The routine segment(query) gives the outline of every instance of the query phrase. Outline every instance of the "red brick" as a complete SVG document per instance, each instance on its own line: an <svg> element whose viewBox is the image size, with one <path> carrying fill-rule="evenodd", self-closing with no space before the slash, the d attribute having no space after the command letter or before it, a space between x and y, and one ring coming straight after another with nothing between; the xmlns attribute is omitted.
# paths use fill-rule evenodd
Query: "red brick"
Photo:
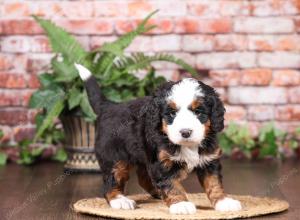
<svg viewBox="0 0 300 220"><path fill-rule="evenodd" d="M10 61L9 57L5 55L0 53L0 70L8 70L12 68L13 66L13 65Z"/></svg>
<svg viewBox="0 0 300 220"><path fill-rule="evenodd" d="M21 141L25 139L29 139L30 140L34 138L35 132L35 128L31 127L18 126L13 129L14 140L17 142Z"/></svg>
<svg viewBox="0 0 300 220"><path fill-rule="evenodd" d="M152 39L153 50L156 51L179 51L181 48L181 37L177 35L164 35L162 36L154 36Z"/></svg>
<svg viewBox="0 0 300 220"><path fill-rule="evenodd" d="M228 99L229 103L234 104L284 104L288 102L287 90L285 88L277 87L230 87L228 90Z"/></svg>
<svg viewBox="0 0 300 220"><path fill-rule="evenodd" d="M1 107L5 106L9 107L10 106L21 106L21 99L20 92L12 91L1 91L0 89L0 105Z"/></svg>
<svg viewBox="0 0 300 220"><path fill-rule="evenodd" d="M58 2L52 1L54 2L50 2L51 6L55 9L53 11L57 13L62 14L62 16L69 18L76 18L74 19L81 18L89 18L93 16L93 13L95 8L95 4L93 4L92 0L91 2L87 1L64 1ZM48 4L50 3L48 2L46 2L46 3L45 11L49 11L46 9L49 8ZM54 12L53 15L55 15Z"/></svg>
<svg viewBox="0 0 300 220"><path fill-rule="evenodd" d="M214 86L219 86L223 87L228 86L234 86L239 85L240 81L241 74L240 71L236 70L218 70L216 71L210 71L209 76L212 80L213 87Z"/></svg>
<svg viewBox="0 0 300 220"><path fill-rule="evenodd" d="M273 76L272 85L279 86L287 86L300 85L300 72L295 70L279 70L273 72Z"/></svg>
<svg viewBox="0 0 300 220"><path fill-rule="evenodd" d="M152 3L152 8L156 9L160 10L159 11L156 16L167 17L173 17L178 16L176 17L182 16L186 16L187 11L186 8L186 3L185 1L177 0L173 0L171 1L148 1Z"/></svg>
<svg viewBox="0 0 300 220"><path fill-rule="evenodd" d="M148 52L152 50L152 41L151 37L147 36L140 36L136 37L126 50L126 51L133 52L131 51L138 52Z"/></svg>
<svg viewBox="0 0 300 220"><path fill-rule="evenodd" d="M300 68L300 55L299 53L285 52L277 52L277 51L273 53L266 53L268 52L260 53L258 56L258 63L260 67L273 68Z"/></svg>
<svg viewBox="0 0 300 220"><path fill-rule="evenodd" d="M4 108L0 109L0 124L3 125L9 125L13 126L14 125L18 125L27 124L28 120L28 111L24 109L9 108L5 109Z"/></svg>
<svg viewBox="0 0 300 220"><path fill-rule="evenodd" d="M243 35L216 35L215 38L215 42L214 49L218 51L230 51L243 50L247 49L247 37Z"/></svg>
<svg viewBox="0 0 300 220"><path fill-rule="evenodd" d="M188 2L188 13L192 15L204 17L229 16L248 15L249 13L249 6L248 2L244 1L243 1L226 0L221 3L217 1L202 1L198 2L196 1Z"/></svg>
<svg viewBox="0 0 300 220"><path fill-rule="evenodd" d="M72 19L68 20L59 20L55 21L57 25L64 27L67 31L73 34L85 35L86 34L97 34L101 35L112 34L113 32L113 24L111 20L111 19Z"/></svg>
<svg viewBox="0 0 300 220"><path fill-rule="evenodd" d="M300 32L300 17L298 17L294 19L295 24L296 28L296 31L299 32Z"/></svg>
<svg viewBox="0 0 300 220"><path fill-rule="evenodd" d="M0 88L25 88L27 86L25 77L23 75L19 74L15 74L5 73L1 72L0 75Z"/></svg>
<svg viewBox="0 0 300 220"><path fill-rule="evenodd" d="M40 85L38 77L36 74L30 74L28 82L28 86L29 88L33 88L35 89L40 87Z"/></svg>
<svg viewBox="0 0 300 220"><path fill-rule="evenodd" d="M240 33L289 33L293 32L295 28L293 20L289 18L274 17L266 18L248 17L244 17L242 18L236 18L234 21L234 31Z"/></svg>
<svg viewBox="0 0 300 220"><path fill-rule="evenodd" d="M0 102L0 106L4 106L8 107L13 106L22 106L27 107L29 103L30 98L33 92L32 90L14 90L11 89L7 90L0 90L0 98L1 96Z"/></svg>
<svg viewBox="0 0 300 220"><path fill-rule="evenodd" d="M4 35L8 35L27 34L25 35L34 34L42 34L43 32L42 28L33 20L26 19L24 20L16 20L12 19L14 20L0 20L0 26L2 25L2 32Z"/></svg>
<svg viewBox="0 0 300 220"><path fill-rule="evenodd" d="M226 111L225 116L225 121L231 121L240 120L244 120L246 116L246 109L244 107L236 106L232 106L226 105L228 106L225 106Z"/></svg>
<svg viewBox="0 0 300 220"><path fill-rule="evenodd" d="M276 119L280 121L300 121L300 105L287 105L285 106L280 106L276 107L275 111L276 113Z"/></svg>
<svg viewBox="0 0 300 220"><path fill-rule="evenodd" d="M50 64L51 58L54 56L51 54L32 54L28 55L28 61L26 66L26 70L30 71L31 72L37 72L46 70L50 68Z"/></svg>
<svg viewBox="0 0 300 220"><path fill-rule="evenodd" d="M215 19L206 19L186 18L181 18L176 20L175 21L175 32L178 33L226 33L231 32L232 28L232 23L230 19L229 18Z"/></svg>
<svg viewBox="0 0 300 220"><path fill-rule="evenodd" d="M197 68L202 69L224 69L243 68L249 68L256 67L256 55L255 53L243 52L220 52L216 53L205 53L197 55Z"/></svg>
<svg viewBox="0 0 300 220"><path fill-rule="evenodd" d="M299 51L300 49L300 48L299 44L300 40L299 36L291 35L283 35L279 36L271 35L256 35L254 36L250 36L248 37L249 43L249 48L250 50L263 51L286 50L284 51Z"/></svg>
<svg viewBox="0 0 300 220"><path fill-rule="evenodd" d="M268 85L270 82L272 78L272 71L269 69L245 69L247 70L243 70L241 74L241 83L244 85Z"/></svg>
<svg viewBox="0 0 300 220"><path fill-rule="evenodd" d="M252 9L253 7L252 13L253 15L258 16L267 16L286 15L293 15L298 13L298 10L295 2L299 0L265 0L263 1L251 1Z"/></svg>
<svg viewBox="0 0 300 220"><path fill-rule="evenodd" d="M300 105L300 87L298 86L294 86L296 87L290 87L288 90L288 94L289 102L292 103L299 103Z"/></svg>
<svg viewBox="0 0 300 220"><path fill-rule="evenodd" d="M30 16L31 10L30 12L30 7L28 2L6 2L3 6L3 16L10 17L19 17Z"/></svg>
<svg viewBox="0 0 300 220"><path fill-rule="evenodd" d="M274 106L262 105L255 105L253 106L249 106L248 108L247 119L253 121L263 121L274 120Z"/></svg>
<svg viewBox="0 0 300 220"><path fill-rule="evenodd" d="M207 35L185 35L184 37L183 35L182 46L182 50L185 51L193 52L204 51L209 51L213 50L214 46L214 40L213 36Z"/></svg>
<svg viewBox="0 0 300 220"><path fill-rule="evenodd" d="M128 13L127 2L117 1L95 1L93 4L94 12L94 16L97 17L117 17L128 16Z"/></svg>
<svg viewBox="0 0 300 220"><path fill-rule="evenodd" d="M132 2L128 2L128 15L134 17L142 17L142 19L146 15L150 13L156 9L157 8L153 8L153 6L150 2L146 1L130 1Z"/></svg>

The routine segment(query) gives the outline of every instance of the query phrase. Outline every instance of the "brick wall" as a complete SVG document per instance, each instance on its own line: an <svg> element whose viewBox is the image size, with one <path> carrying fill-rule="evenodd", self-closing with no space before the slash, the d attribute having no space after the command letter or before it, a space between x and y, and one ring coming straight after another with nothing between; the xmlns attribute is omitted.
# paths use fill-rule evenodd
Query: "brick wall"
<svg viewBox="0 0 300 220"><path fill-rule="evenodd" d="M0 127L5 131L5 141L15 141L33 134L33 112L27 108L29 98L34 89L38 88L37 74L47 68L51 55L47 39L37 24L30 18L30 14L38 14L52 19L75 35L87 49L92 49L106 41L112 41L116 36L131 30L141 18L157 8L161 10L151 22L159 27L151 33L137 38L127 51L138 51L151 52L168 51L186 59L189 63L197 68L202 75L204 81L216 87L226 103L227 109L226 119L241 122L248 121L251 129L255 132L260 125L266 121L275 120L278 126L290 130L300 124L300 27L299 0L171 0L151 1L107 0L95 1L90 0L82 1L61 1L51 0L27 1L1 0L0 5ZM179 78L182 73L174 65L160 63L156 65L159 74L164 74L167 78L175 80Z"/></svg>

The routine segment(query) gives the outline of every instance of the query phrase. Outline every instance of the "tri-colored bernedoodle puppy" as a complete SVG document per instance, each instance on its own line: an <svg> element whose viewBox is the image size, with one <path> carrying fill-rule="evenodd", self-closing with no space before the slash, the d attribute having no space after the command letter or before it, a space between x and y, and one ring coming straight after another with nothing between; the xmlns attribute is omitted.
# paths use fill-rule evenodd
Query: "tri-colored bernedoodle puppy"
<svg viewBox="0 0 300 220"><path fill-rule="evenodd" d="M171 214L192 214L196 212L196 208L194 204L188 201L185 190L180 183L192 171L196 172L200 183L203 187L215 210L222 211L236 211L242 208L240 202L226 196L222 187L220 157L221 153L216 140L216 134L224 128L224 116L225 110L222 103L214 89L203 83L189 77L178 82L168 82L159 87L153 95L123 103L115 103L108 100L102 94L99 86L90 71L81 65L75 64L85 85L91 105L97 115L96 128L96 138L95 147L96 155L103 173L104 191L104 197L113 209L135 209L136 203L124 195L124 187L129 178L129 172L132 167L136 166L140 186L154 197L163 199Z"/></svg>

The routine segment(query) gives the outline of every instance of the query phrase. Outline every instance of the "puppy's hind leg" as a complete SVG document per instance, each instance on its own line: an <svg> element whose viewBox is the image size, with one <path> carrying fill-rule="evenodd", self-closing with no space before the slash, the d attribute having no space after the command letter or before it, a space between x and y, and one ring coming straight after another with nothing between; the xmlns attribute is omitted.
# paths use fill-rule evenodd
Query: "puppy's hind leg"
<svg viewBox="0 0 300 220"><path fill-rule="evenodd" d="M137 173L139 185L146 191L154 198L158 198L157 199L161 198L161 194L158 189L155 188L152 183L151 178L150 178L146 168L144 165L138 165L136 173Z"/></svg>
<svg viewBox="0 0 300 220"><path fill-rule="evenodd" d="M129 174L130 166L129 164L123 161L119 161L112 167L111 172L107 173L103 175L105 193L105 197L110 206L115 209L135 209L136 205L135 201L130 199L125 196L124 195L124 191L125 185L129 178Z"/></svg>

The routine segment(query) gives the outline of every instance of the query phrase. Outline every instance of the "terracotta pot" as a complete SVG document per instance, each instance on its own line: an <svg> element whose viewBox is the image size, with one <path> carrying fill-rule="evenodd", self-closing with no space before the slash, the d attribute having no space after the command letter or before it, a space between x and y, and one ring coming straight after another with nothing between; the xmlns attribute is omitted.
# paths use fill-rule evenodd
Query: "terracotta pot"
<svg viewBox="0 0 300 220"><path fill-rule="evenodd" d="M64 166L66 170L69 170L79 172L100 172L100 168L94 152L95 128L94 124L87 122L79 115L73 114L65 115L60 118L63 125L66 138L66 142L65 149L67 151L68 157L67 161Z"/></svg>

